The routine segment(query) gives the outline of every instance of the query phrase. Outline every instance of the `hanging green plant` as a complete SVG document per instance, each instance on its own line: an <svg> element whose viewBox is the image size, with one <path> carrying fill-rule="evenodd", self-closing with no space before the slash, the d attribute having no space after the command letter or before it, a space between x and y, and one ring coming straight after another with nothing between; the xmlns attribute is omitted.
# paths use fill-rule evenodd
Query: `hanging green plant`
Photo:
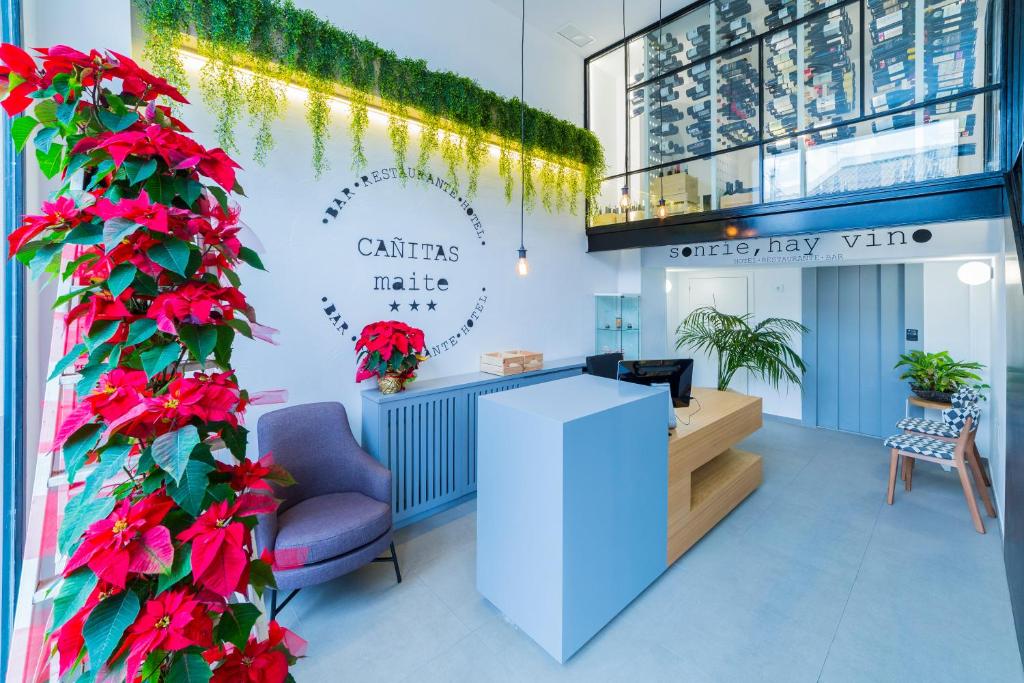
<svg viewBox="0 0 1024 683"><path fill-rule="evenodd" d="M528 211L534 209L537 192L534 177L534 158L530 150L526 149L520 153L520 172L522 180L523 203Z"/></svg>
<svg viewBox="0 0 1024 683"><path fill-rule="evenodd" d="M230 56L225 50L218 50L204 65L200 74L200 91L204 101L213 113L216 119L215 131L220 147L229 152L238 152L235 136L235 128L241 117L246 97L246 92L238 73L231 61Z"/></svg>
<svg viewBox="0 0 1024 683"><path fill-rule="evenodd" d="M326 94L318 88L310 87L306 102L306 118L312 134L312 161L315 177L319 177L330 168L326 157L326 144L329 137L330 113L330 104Z"/></svg>
<svg viewBox="0 0 1024 683"><path fill-rule="evenodd" d="M273 121L283 115L286 102L284 90L280 83L268 78L264 73L254 73L245 91L247 107L251 122L256 128L254 143L253 158L260 166L265 165L269 153L273 148L275 144L271 128Z"/></svg>
<svg viewBox="0 0 1024 683"><path fill-rule="evenodd" d="M425 119L422 125L420 136L420 140L419 153L416 166L417 175L425 175L427 171L433 152L437 150L438 146L438 138L439 128L437 118L430 116Z"/></svg>
<svg viewBox="0 0 1024 683"><path fill-rule="evenodd" d="M463 158L462 144L459 136L454 133L447 133L442 138L440 144L441 155L446 164L448 176L448 179L457 193L460 186L458 175L458 168L462 162Z"/></svg>
<svg viewBox="0 0 1024 683"><path fill-rule="evenodd" d="M557 175L553 164L545 161L541 165L538 175L538 179L540 184L540 194L542 206L550 213L554 212L556 200L556 193Z"/></svg>
<svg viewBox="0 0 1024 683"><path fill-rule="evenodd" d="M479 174L483 159L486 153L486 148L478 129L468 129L465 134L465 151L468 180L467 191L467 198L471 199L475 198L478 191L479 179Z"/></svg>
<svg viewBox="0 0 1024 683"><path fill-rule="evenodd" d="M520 140L520 102L515 98L504 98L455 73L432 71L423 60L402 58L374 43L338 28L309 10L299 9L289 0L131 0L141 9L147 34L146 55L160 74L181 87L188 81L176 49L186 47L214 60L206 79L222 142L234 149L233 132L246 97L234 79L221 72L233 66L251 69L255 66L274 65L264 73L317 91L307 99L307 119L313 132L313 166L318 174L326 168L324 152L328 114L326 96L338 92L351 102L350 128L354 168L367 164L362 140L368 125L367 107L371 104L388 112L399 109L425 125L417 168L424 171L436 146L428 134L431 129L458 133L465 142L441 141L441 151L453 182L460 167L466 169L469 188L476 189L476 178L488 143L498 144L505 158L498 161L507 201L512 201L514 176L507 150ZM566 167L565 193L575 195L566 204L574 211L579 191L595 200L604 171L603 151L594 133L535 108L524 107L525 134L531 157ZM392 144L400 157L408 141L395 126ZM252 124L261 129L264 119L257 115ZM524 188L525 195L534 196L534 189ZM556 186L554 204L558 205Z"/></svg>
<svg viewBox="0 0 1024 683"><path fill-rule="evenodd" d="M580 172L573 170L565 170L566 176L568 201L568 205L571 215L577 215L578 211L578 203L575 199L580 194L582 177ZM590 202L591 207L595 205L595 202Z"/></svg>
<svg viewBox="0 0 1024 683"><path fill-rule="evenodd" d="M365 167L367 163L363 142L364 135L369 123L369 118L367 104L365 98L360 95L355 95L350 102L350 113L349 128L352 139L351 149L352 153L352 169L357 171Z"/></svg>
<svg viewBox="0 0 1024 683"><path fill-rule="evenodd" d="M394 153L395 166L399 171L403 186L406 181L406 174L405 172L409 139L409 131L408 120L403 117L403 112L397 111L389 115L388 124L388 132Z"/></svg>
<svg viewBox="0 0 1024 683"><path fill-rule="evenodd" d="M162 30L167 24L175 22L176 18L167 14L174 9L166 3L153 2L149 11L145 14L143 24L148 37L143 49L143 56L150 64L154 73L177 86L178 90L184 95L188 93L190 84L175 42L176 34ZM162 100L176 110L182 105L167 97L161 97Z"/></svg>
<svg viewBox="0 0 1024 683"><path fill-rule="evenodd" d="M506 203L510 203L512 200L514 184L513 165L512 153L510 149L507 145L503 144L500 148L499 155L499 175L503 181L503 190Z"/></svg>
<svg viewBox="0 0 1024 683"><path fill-rule="evenodd" d="M570 200L568 190L568 183L567 172L564 166L558 165L556 170L555 189L555 210L560 213L565 209L567 204Z"/></svg>

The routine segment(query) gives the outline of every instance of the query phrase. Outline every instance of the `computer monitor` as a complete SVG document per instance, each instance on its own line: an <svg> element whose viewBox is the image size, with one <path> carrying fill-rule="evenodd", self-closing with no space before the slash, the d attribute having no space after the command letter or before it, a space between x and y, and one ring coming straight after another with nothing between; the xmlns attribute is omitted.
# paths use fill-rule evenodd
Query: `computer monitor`
<svg viewBox="0 0 1024 683"><path fill-rule="evenodd" d="M586 368L587 374L610 379L616 379L618 372L618 363L623 360L623 354L619 352L594 355L586 357Z"/></svg>
<svg viewBox="0 0 1024 683"><path fill-rule="evenodd" d="M621 361L618 365L618 380L645 385L662 384L669 384L673 404L677 407L688 407L691 396L693 365L693 359L665 359L656 360Z"/></svg>

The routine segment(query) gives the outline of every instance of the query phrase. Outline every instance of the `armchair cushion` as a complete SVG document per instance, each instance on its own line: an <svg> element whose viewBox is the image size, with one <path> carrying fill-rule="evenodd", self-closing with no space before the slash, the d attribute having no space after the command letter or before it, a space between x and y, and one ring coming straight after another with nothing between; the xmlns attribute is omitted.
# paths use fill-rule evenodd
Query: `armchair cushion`
<svg viewBox="0 0 1024 683"><path fill-rule="evenodd" d="M281 567L298 567L332 559L370 543L384 534L391 528L391 514L390 505L357 492L323 494L300 501L279 515L276 541L274 545L276 562Z"/></svg>

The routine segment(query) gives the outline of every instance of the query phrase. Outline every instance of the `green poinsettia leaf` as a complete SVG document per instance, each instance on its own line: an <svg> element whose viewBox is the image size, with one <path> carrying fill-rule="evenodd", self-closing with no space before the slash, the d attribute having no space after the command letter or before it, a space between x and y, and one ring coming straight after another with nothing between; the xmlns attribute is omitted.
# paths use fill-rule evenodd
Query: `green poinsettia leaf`
<svg viewBox="0 0 1024 683"><path fill-rule="evenodd" d="M48 179L52 179L61 171L63 164L63 157L64 147L61 145L52 145L46 152L36 148L36 157L41 171Z"/></svg>
<svg viewBox="0 0 1024 683"><path fill-rule="evenodd" d="M140 354L143 370L146 372L147 378L151 378L164 370L179 357L181 348L178 344L173 343L153 347Z"/></svg>
<svg viewBox="0 0 1024 683"><path fill-rule="evenodd" d="M148 250L147 255L154 261L166 269L184 277L188 271L189 259L191 250L188 244L174 237L153 246Z"/></svg>
<svg viewBox="0 0 1024 683"><path fill-rule="evenodd" d="M153 443L151 449L151 454L156 465L169 474L176 483L180 484L193 449L201 442L195 426L189 425L180 429L159 436Z"/></svg>
<svg viewBox="0 0 1024 683"><path fill-rule="evenodd" d="M179 335L194 359L205 366L206 359L213 353L217 343L218 336L216 327L211 325L201 326L182 324L177 327Z"/></svg>
<svg viewBox="0 0 1024 683"><path fill-rule="evenodd" d="M111 272L107 282L108 289L115 298L119 297L124 291L132 283L137 272L137 267L133 264L128 262L117 265Z"/></svg>
<svg viewBox="0 0 1024 683"><path fill-rule="evenodd" d="M183 510L196 517L201 510L209 482L208 475L216 468L199 460L192 459L187 462L180 480L168 487L168 492L172 498Z"/></svg>
<svg viewBox="0 0 1024 683"><path fill-rule="evenodd" d="M130 325L125 344L130 346L139 344L151 338L157 332L157 324L155 320L148 318L142 318L131 323Z"/></svg>
<svg viewBox="0 0 1024 683"><path fill-rule="evenodd" d="M120 114L100 108L96 110L102 124L115 133L125 130L138 120L139 116L135 111L127 111Z"/></svg>
<svg viewBox="0 0 1024 683"><path fill-rule="evenodd" d="M104 223L102 231L103 243L108 252L112 250L126 237L142 227L142 225L125 217L115 217L108 220Z"/></svg>
<svg viewBox="0 0 1024 683"><path fill-rule="evenodd" d="M232 643L240 648L244 648L247 643L253 627L261 614L259 608L249 603L238 603L229 606L221 616L216 628L215 634L217 639Z"/></svg>
<svg viewBox="0 0 1024 683"><path fill-rule="evenodd" d="M91 326L85 339L86 346L90 349L94 349L114 336L121 324L121 319L116 319L112 320L98 320Z"/></svg>
<svg viewBox="0 0 1024 683"><path fill-rule="evenodd" d="M212 676L212 669L201 654L186 652L178 655L170 667L165 678L166 683L208 683Z"/></svg>
<svg viewBox="0 0 1024 683"><path fill-rule="evenodd" d="M255 251L247 247L241 247L239 251L239 258L244 262L254 268L265 271L266 269L259 256Z"/></svg>
<svg viewBox="0 0 1024 683"><path fill-rule="evenodd" d="M98 578L90 569L83 567L62 580L59 592L53 603L52 621L50 627L50 632L54 631L64 624L82 608L98 583Z"/></svg>
<svg viewBox="0 0 1024 683"><path fill-rule="evenodd" d="M79 494L70 499L65 507L63 519L58 534L58 548L63 555L71 555L81 536L91 524L106 517L114 508L116 501L112 496L95 497Z"/></svg>
<svg viewBox="0 0 1024 683"><path fill-rule="evenodd" d="M85 343L78 343L62 358L55 363L53 369L48 377L48 381L54 379L59 375L69 366L81 357L86 350Z"/></svg>
<svg viewBox="0 0 1024 683"><path fill-rule="evenodd" d="M191 546L188 544L184 544L176 549L174 559L171 567L168 572L162 573L158 576L157 593L162 593L177 584L191 572Z"/></svg>
<svg viewBox="0 0 1024 683"><path fill-rule="evenodd" d="M11 123L11 135L17 152L21 152L26 144L31 133L40 122L31 116L25 115L17 118Z"/></svg>
<svg viewBox="0 0 1024 683"><path fill-rule="evenodd" d="M135 620L140 610L140 599L133 590L127 590L101 601L88 617L82 631L92 667L98 667L106 663L114 652L128 628Z"/></svg>

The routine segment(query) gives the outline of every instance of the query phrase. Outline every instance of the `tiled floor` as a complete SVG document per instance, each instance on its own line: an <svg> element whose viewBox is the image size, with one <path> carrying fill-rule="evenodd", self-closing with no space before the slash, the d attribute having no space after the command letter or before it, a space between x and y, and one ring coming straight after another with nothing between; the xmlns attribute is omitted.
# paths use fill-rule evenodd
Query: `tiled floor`
<svg viewBox="0 0 1024 683"><path fill-rule="evenodd" d="M376 564L329 584L300 592L280 618L310 641L309 655L295 670L298 681L630 681L843 681L1024 682L1012 624L997 521L987 519L989 534L974 533L956 476L922 462L915 470L913 492L898 491L893 508L883 502L889 455L875 439L769 422L741 447L764 455L765 484L669 570L565 665L559 665L480 597L474 587L475 501L398 532L399 554L406 581L396 586L389 564Z"/></svg>

